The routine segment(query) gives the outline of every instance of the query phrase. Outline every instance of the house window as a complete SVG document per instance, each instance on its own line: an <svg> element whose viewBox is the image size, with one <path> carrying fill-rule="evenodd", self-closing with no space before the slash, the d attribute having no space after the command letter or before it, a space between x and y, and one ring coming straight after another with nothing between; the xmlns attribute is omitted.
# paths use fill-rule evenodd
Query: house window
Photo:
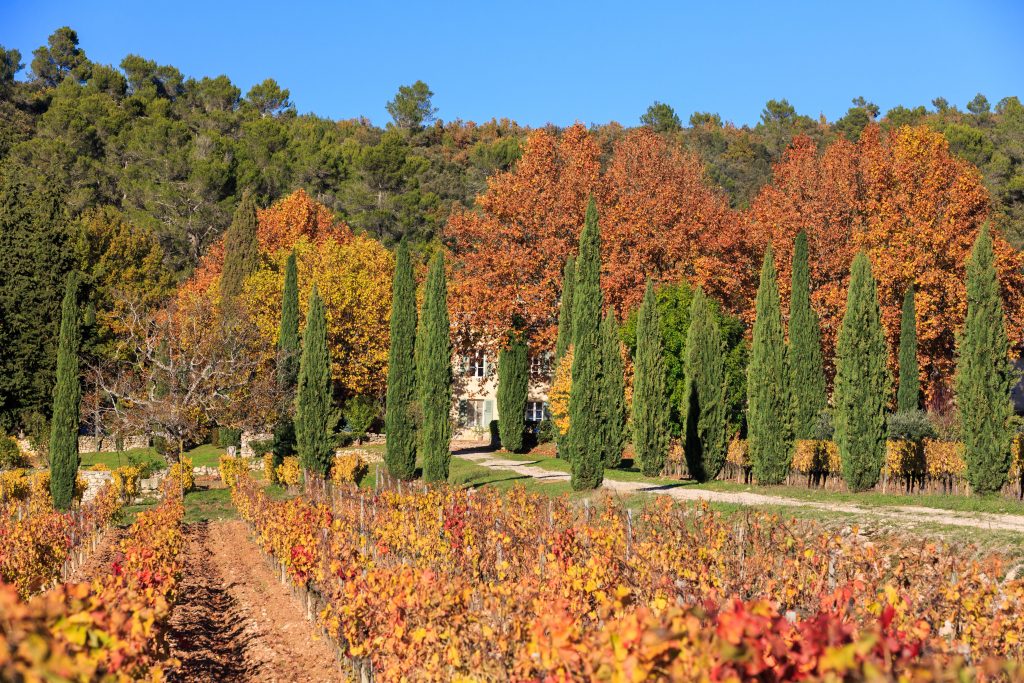
<svg viewBox="0 0 1024 683"><path fill-rule="evenodd" d="M549 417L546 404L542 401L528 401L526 404L526 409L525 418L527 421L540 422Z"/></svg>
<svg viewBox="0 0 1024 683"><path fill-rule="evenodd" d="M482 378L485 376L486 368L485 356L483 351L479 350L466 358L467 376L477 378Z"/></svg>
<svg viewBox="0 0 1024 683"><path fill-rule="evenodd" d="M460 402L460 418L461 426L465 428L483 428L485 425L485 402L481 399L469 399Z"/></svg>
<svg viewBox="0 0 1024 683"><path fill-rule="evenodd" d="M530 366L530 370L531 376L539 378L545 378L550 375L548 354L544 353L539 353L531 357Z"/></svg>

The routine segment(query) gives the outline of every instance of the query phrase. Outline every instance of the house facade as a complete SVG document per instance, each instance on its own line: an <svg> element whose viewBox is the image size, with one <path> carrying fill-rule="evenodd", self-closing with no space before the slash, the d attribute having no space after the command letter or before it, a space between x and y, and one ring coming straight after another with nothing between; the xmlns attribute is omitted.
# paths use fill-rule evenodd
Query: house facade
<svg viewBox="0 0 1024 683"><path fill-rule="evenodd" d="M476 350L457 358L453 368L454 422L453 439L458 441L491 442L491 423L500 419L497 400L498 372L496 356L484 350ZM547 353L530 356L530 376L528 394L524 418L534 427L545 419L549 419L548 396L551 379L551 364Z"/></svg>

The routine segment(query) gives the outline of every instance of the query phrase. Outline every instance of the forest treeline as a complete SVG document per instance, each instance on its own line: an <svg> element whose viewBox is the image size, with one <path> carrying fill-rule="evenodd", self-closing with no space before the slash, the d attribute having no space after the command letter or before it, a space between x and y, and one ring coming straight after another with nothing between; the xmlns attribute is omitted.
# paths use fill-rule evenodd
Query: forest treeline
<svg viewBox="0 0 1024 683"><path fill-rule="evenodd" d="M400 88L386 108L393 119L381 128L364 118L340 121L298 113L285 86L267 78L244 93L225 76L194 78L138 55L127 55L117 66L92 63L73 29L64 26L29 56L0 46L0 266L5 274L0 292L0 427L24 426L29 415L46 412L52 388L59 310L67 273L76 269L83 275L84 352L96 352L105 342L98 323L127 289L154 303L164 300L191 275L208 248L220 241L243 194L250 193L258 205L265 207L300 188L354 230L391 246L406 237L414 253L427 252L441 237L452 210L472 206L493 174L510 170L522 154L529 129L507 120L478 123L437 118L428 85L420 82ZM820 152L841 137L855 142L873 121L886 130L905 124L924 125L944 133L952 152L979 167L991 198L993 222L1016 248L1024 244L1024 108L1014 96L993 104L980 94L962 110L938 97L930 106L896 107L883 114L877 106L859 97L837 122L800 114L784 99L768 101L756 126L734 126L712 113L697 112L684 122L670 106L656 102L640 118L641 126L655 131L671 147L698 154L709 180L723 189L733 209L750 206L795 136L807 136ZM589 128L605 165L632 128L614 122Z"/></svg>

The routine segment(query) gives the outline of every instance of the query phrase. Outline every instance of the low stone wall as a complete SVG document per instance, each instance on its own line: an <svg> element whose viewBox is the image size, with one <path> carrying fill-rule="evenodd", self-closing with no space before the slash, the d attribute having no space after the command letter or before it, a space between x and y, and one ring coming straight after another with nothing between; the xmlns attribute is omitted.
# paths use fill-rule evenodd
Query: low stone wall
<svg viewBox="0 0 1024 683"><path fill-rule="evenodd" d="M86 488L83 493L82 502L85 503L91 501L105 485L111 482L112 476L112 472L99 470L90 470L80 469L77 474L86 481Z"/></svg>
<svg viewBox="0 0 1024 683"><path fill-rule="evenodd" d="M252 446L252 442L267 441L273 439L273 433L244 431L241 436L241 457L247 457L262 456L263 454L254 452Z"/></svg>
<svg viewBox="0 0 1024 683"><path fill-rule="evenodd" d="M105 453L118 451L116 438L112 436L80 436L78 440L79 452L88 453L98 452ZM150 445L150 440L149 436L143 435L136 435L134 436L128 436L123 438L122 450L145 448Z"/></svg>

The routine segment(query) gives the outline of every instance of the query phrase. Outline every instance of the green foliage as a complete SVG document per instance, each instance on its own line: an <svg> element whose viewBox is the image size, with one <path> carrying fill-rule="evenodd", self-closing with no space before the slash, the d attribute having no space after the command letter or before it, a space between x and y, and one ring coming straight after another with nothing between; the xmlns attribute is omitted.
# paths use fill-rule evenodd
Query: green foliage
<svg viewBox="0 0 1024 683"><path fill-rule="evenodd" d="M338 419L332 400L332 384L324 305L315 284L311 293L305 329L296 396L295 430L297 449L301 466L325 476L329 473L333 454L331 432Z"/></svg>
<svg viewBox="0 0 1024 683"><path fill-rule="evenodd" d="M684 392L686 420L684 450L690 475L699 481L709 481L717 476L725 462L728 433L726 410L726 381L721 334L711 307L702 290L698 287L693 295L686 349L686 388Z"/></svg>
<svg viewBox="0 0 1024 683"><path fill-rule="evenodd" d="M899 368L899 381L897 393L897 412L913 412L918 410L920 397L920 385L917 346L916 320L914 287L910 286L906 290L902 307L898 358Z"/></svg>
<svg viewBox="0 0 1024 683"><path fill-rule="evenodd" d="M437 251L431 261L425 287L424 303L415 341L416 386L422 418L419 447L423 460L423 476L426 481L447 481L450 458L452 388L452 352L447 304L447 287L443 251Z"/></svg>
<svg viewBox="0 0 1024 683"><path fill-rule="evenodd" d="M789 330L789 359L792 373L793 421L794 436L798 439L810 439L815 429L818 414L827 404L826 384L821 343L820 320L811 305L807 239L806 233L800 232L794 244Z"/></svg>
<svg viewBox="0 0 1024 683"><path fill-rule="evenodd" d="M379 417L380 411L378 402L373 397L360 395L352 398L346 402L343 413L346 428L355 440L361 442L365 437Z"/></svg>
<svg viewBox="0 0 1024 683"><path fill-rule="evenodd" d="M889 414L886 419L887 429L887 435L889 439L919 442L926 438L938 438L938 433L924 410L913 409Z"/></svg>
<svg viewBox="0 0 1024 683"><path fill-rule="evenodd" d="M272 449L275 467L283 463L283 458L295 454L295 429L289 407L293 402L293 395L298 379L301 345L299 333L299 306L296 256L293 250L287 259L282 297L282 306L277 349L277 381L285 401L273 430L273 445Z"/></svg>
<svg viewBox="0 0 1024 683"><path fill-rule="evenodd" d="M748 370L748 444L754 477L760 484L780 484L788 474L793 443L792 420L792 400L789 384L790 376L782 323L779 296L773 250L770 245L765 253L756 300L755 319L750 363Z"/></svg>
<svg viewBox="0 0 1024 683"><path fill-rule="evenodd" d="M636 351L634 357L634 379L632 409L633 445L638 466L646 476L659 476L669 447L669 435L667 421L668 408L659 311L652 282L648 281L643 302L636 325Z"/></svg>
<svg viewBox="0 0 1024 683"><path fill-rule="evenodd" d="M393 119L396 126L407 129L417 129L434 120L437 108L433 107L431 99L434 94L423 81L418 80L411 85L401 86L393 99L387 103L386 109Z"/></svg>
<svg viewBox="0 0 1024 683"><path fill-rule="evenodd" d="M225 237L224 247L225 253L223 270L220 282L221 302L226 305L237 297L242 291L246 277L253 273L259 265L259 246L257 238L257 226L256 207L251 195L245 195L237 206L230 226Z"/></svg>
<svg viewBox="0 0 1024 683"><path fill-rule="evenodd" d="M497 402L499 421L499 436L502 447L511 452L521 452L524 447L525 411L529 386L529 364L527 343L516 333L506 347L499 352Z"/></svg>
<svg viewBox="0 0 1024 683"><path fill-rule="evenodd" d="M602 419L600 441L604 448L604 465L608 468L618 467L622 459L622 453L626 443L627 413L625 398L625 383L619 329L613 313L608 313L602 322L601 331L602 394L604 411Z"/></svg>
<svg viewBox="0 0 1024 683"><path fill-rule="evenodd" d="M670 105L661 102L655 101L640 118L642 125L652 128L655 132L662 133L669 133L678 131L682 128L681 121L678 115Z"/></svg>
<svg viewBox="0 0 1024 683"><path fill-rule="evenodd" d="M223 448L227 448L233 446L237 448L241 448L241 442L242 430L237 428L223 427L218 427L216 444Z"/></svg>
<svg viewBox="0 0 1024 683"><path fill-rule="evenodd" d="M669 411L668 426L672 437L685 438L685 361L686 341L689 328L693 290L687 282L661 284L655 291L659 315L666 380L666 389L669 393ZM749 342L745 339L746 326L739 318L722 312L718 304L708 298L707 303L711 307L724 341L725 351L727 416L730 434L741 431L745 420L747 394L746 379L749 354ZM639 311L633 310L622 327L622 338L635 359L636 355Z"/></svg>
<svg viewBox="0 0 1024 683"><path fill-rule="evenodd" d="M595 199L591 196L587 207L585 224L581 235L573 298L573 344L572 385L569 398L570 428L568 458L571 465L571 485L575 491L598 488L603 480L604 448L600 438L603 411L601 353L601 314L603 306L600 285L600 233Z"/></svg>
<svg viewBox="0 0 1024 683"><path fill-rule="evenodd" d="M877 295L876 283L871 271L871 264L866 252L862 251L855 256L852 266L846 308L837 341L834 404L835 440L839 448L842 464L843 478L851 491L871 489L878 481L885 456L886 421L885 410L891 388L887 365L888 353Z"/></svg>
<svg viewBox="0 0 1024 683"><path fill-rule="evenodd" d="M27 466L28 462L21 452L16 442L13 437L0 434L0 470L5 470L21 468Z"/></svg>
<svg viewBox="0 0 1024 683"><path fill-rule="evenodd" d="M1012 435L1011 418L1013 414L1010 392L1017 378L1008 358L1009 348L991 238L987 226L979 232L967 268L967 313L963 331L958 341L958 361L956 385L967 468L966 476L975 492L985 494L999 491L1005 482L1011 461L1010 446Z"/></svg>
<svg viewBox="0 0 1024 683"><path fill-rule="evenodd" d="M50 467L51 471L50 488L54 506L60 510L66 510L71 506L79 463L78 436L81 394L79 356L79 350L81 341L78 302L79 282L77 273L72 272L67 279L66 289L62 304L56 378L53 399L50 446Z"/></svg>
<svg viewBox="0 0 1024 683"><path fill-rule="evenodd" d="M416 302L416 292L407 244L399 243L395 253L395 270L393 280L385 422L386 440L385 462L392 476L407 480L415 477L416 449L416 418L414 407L416 392L415 344L417 319Z"/></svg>
<svg viewBox="0 0 1024 683"><path fill-rule="evenodd" d="M567 258L564 268L561 294L559 307L558 330L555 353L555 360L557 364L572 344L573 324L574 289L576 276L575 258L571 255Z"/></svg>

